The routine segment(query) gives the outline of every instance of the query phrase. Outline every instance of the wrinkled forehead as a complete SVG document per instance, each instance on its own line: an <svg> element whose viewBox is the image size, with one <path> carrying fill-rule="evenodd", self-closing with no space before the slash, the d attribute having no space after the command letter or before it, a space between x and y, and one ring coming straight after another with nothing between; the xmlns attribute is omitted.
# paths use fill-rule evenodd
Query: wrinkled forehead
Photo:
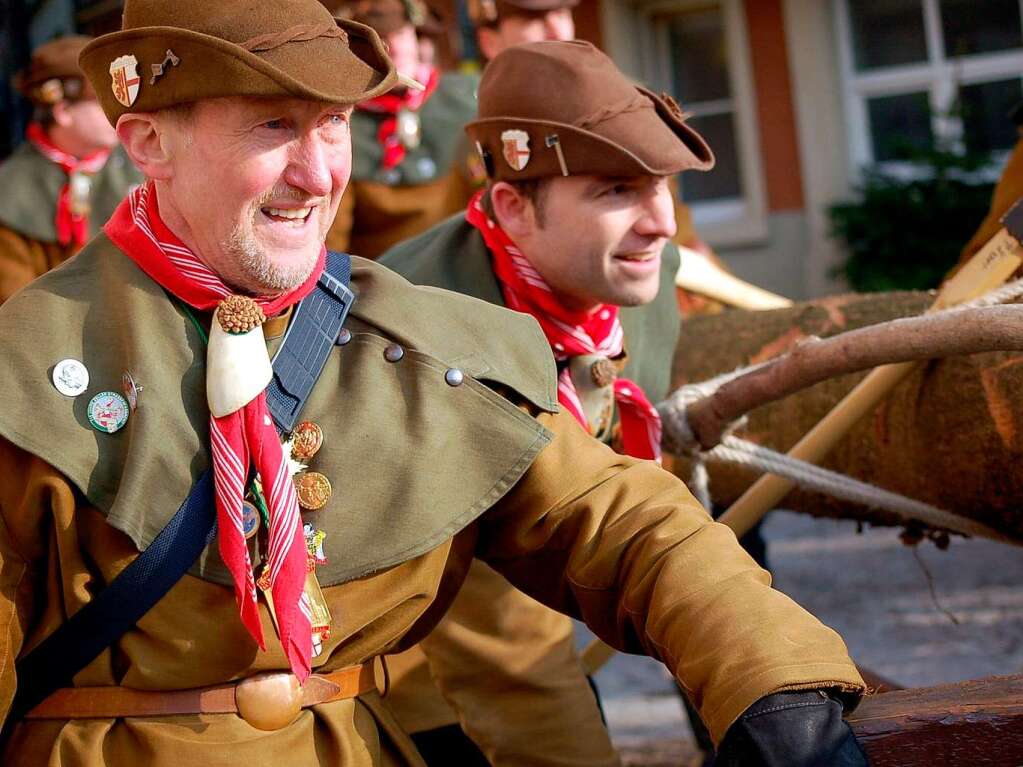
<svg viewBox="0 0 1023 767"><path fill-rule="evenodd" d="M244 119L269 115L280 117L309 118L328 113L351 113L352 105L298 98L274 97L230 96L226 97L206 99L194 102L191 107L192 111L208 119Z"/></svg>

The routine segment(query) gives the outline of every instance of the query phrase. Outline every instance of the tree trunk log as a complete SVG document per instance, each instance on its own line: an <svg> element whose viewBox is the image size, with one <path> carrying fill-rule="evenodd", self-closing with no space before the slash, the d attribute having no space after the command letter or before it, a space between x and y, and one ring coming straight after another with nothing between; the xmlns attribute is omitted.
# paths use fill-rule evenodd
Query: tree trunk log
<svg viewBox="0 0 1023 767"><path fill-rule="evenodd" d="M977 520L1018 539L1023 539L1023 472L1023 353L993 352L924 363L845 438L823 466ZM703 381L722 373L779 355L807 336L824 337L872 323L923 313L934 297L925 293L885 293L833 297L766 312L733 311L684 321L674 365L673 385ZM831 379L790 397L752 411L747 427L737 435L785 452L866 375L862 373ZM894 515L796 489L785 498L781 506L819 516L853 518L877 524L901 525ZM711 461L711 493L716 505L729 506L758 477L754 471ZM675 461L678 476L689 478L688 461Z"/></svg>
<svg viewBox="0 0 1023 767"><path fill-rule="evenodd" d="M991 677L932 688L920 688L868 696L848 719L850 724L874 767L1000 767L1023 764L1023 675L1006 677Z"/></svg>

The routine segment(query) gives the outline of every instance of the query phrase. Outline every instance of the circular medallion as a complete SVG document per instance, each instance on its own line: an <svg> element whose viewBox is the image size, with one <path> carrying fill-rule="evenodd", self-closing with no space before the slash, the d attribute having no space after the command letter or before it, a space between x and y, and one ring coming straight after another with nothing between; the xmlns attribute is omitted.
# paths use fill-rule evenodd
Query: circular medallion
<svg viewBox="0 0 1023 767"><path fill-rule="evenodd" d="M259 529L260 521L260 515L256 506L250 502L244 500L242 511L242 531L245 539L249 539L253 537Z"/></svg>
<svg viewBox="0 0 1023 767"><path fill-rule="evenodd" d="M87 390L89 382L89 373L84 364L75 359L70 358L58 362L54 367L52 374L52 380L55 387L61 394L70 397L76 397Z"/></svg>
<svg viewBox="0 0 1023 767"><path fill-rule="evenodd" d="M405 109L401 109L398 113L396 118L397 122L397 132L400 142L408 149L414 149L418 148L421 142L421 123L418 113Z"/></svg>
<svg viewBox="0 0 1023 767"><path fill-rule="evenodd" d="M299 504L303 509L314 511L323 508L329 500L332 494L331 482L322 474L318 472L308 471L297 474L294 478Z"/></svg>
<svg viewBox="0 0 1023 767"><path fill-rule="evenodd" d="M122 391L129 404L132 411L137 408L139 396L145 387L137 383L129 371L125 371L122 375Z"/></svg>
<svg viewBox="0 0 1023 767"><path fill-rule="evenodd" d="M128 402L121 394L109 391L104 391L92 398L87 407L87 414L91 425L98 431L106 433L114 433L124 427L128 420L130 409Z"/></svg>
<svg viewBox="0 0 1023 767"><path fill-rule="evenodd" d="M319 426L310 421L304 421L297 426L293 434L292 457L304 463L308 462L318 451L322 445L323 437L322 431Z"/></svg>

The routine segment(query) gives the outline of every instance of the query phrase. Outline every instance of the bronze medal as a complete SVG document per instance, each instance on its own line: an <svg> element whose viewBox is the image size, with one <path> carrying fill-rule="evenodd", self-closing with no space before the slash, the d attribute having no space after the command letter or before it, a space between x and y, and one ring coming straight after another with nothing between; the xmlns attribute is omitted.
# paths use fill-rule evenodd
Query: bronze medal
<svg viewBox="0 0 1023 767"><path fill-rule="evenodd" d="M322 431L319 426L310 421L304 421L297 426L292 437L292 457L303 463L308 463L319 450L322 445L323 437Z"/></svg>
<svg viewBox="0 0 1023 767"><path fill-rule="evenodd" d="M332 488L329 480L322 473L311 471L305 471L296 475L294 479L299 505L304 509L312 511L322 509L328 502L332 494Z"/></svg>

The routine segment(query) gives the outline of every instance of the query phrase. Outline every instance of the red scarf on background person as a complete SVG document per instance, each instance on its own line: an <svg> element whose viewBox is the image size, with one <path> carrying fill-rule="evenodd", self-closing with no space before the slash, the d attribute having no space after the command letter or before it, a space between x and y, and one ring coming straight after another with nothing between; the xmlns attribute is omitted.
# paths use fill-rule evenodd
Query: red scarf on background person
<svg viewBox="0 0 1023 767"><path fill-rule="evenodd" d="M303 683L309 674L312 645L311 612L304 590L307 552L293 480L263 394L236 411L223 417L210 417L210 446L213 465L220 555L232 574L241 620L262 650L266 649L257 605L256 584L242 528L242 508L250 464L258 472L269 510L268 549L264 573L270 593L281 642L293 671ZM155 187L148 181L123 200L104 228L108 237L160 286L196 310L211 311L233 291L168 229L159 216ZM325 250L321 250L317 266L303 285L280 297L255 299L268 317L274 316L311 293L325 265Z"/></svg>
<svg viewBox="0 0 1023 767"><path fill-rule="evenodd" d="M397 167L406 157L406 148L398 135L398 113L403 110L418 111L433 93L439 81L438 69L424 64L416 78L425 85L425 90L419 91L407 88L401 93L390 92L358 104L356 108L363 111L388 115L380 124L377 135L377 139L383 150L381 168L387 170Z"/></svg>
<svg viewBox="0 0 1023 767"><path fill-rule="evenodd" d="M45 157L61 167L68 177L68 181L63 185L58 196L55 223L58 243L65 246L72 244L80 247L89 239L88 216L76 214L72 209L71 202L70 177L75 173L94 174L103 168L112 150L106 149L97 150L80 159L57 148L50 138L41 124L33 122L27 128L26 139Z"/></svg>
<svg viewBox="0 0 1023 767"><path fill-rule="evenodd" d="M558 361L581 355L598 354L612 359L623 352L624 334L618 318L619 306L603 304L590 311L571 311L561 304L545 281L497 223L488 217L480 204L482 190L471 199L466 214L467 221L479 230L493 257L493 266L508 308L532 315L539 323ZM618 378L613 385L620 420L624 453L637 458L659 460L661 455L661 418L638 384L628 379ZM589 431L589 425L568 368L558 374L558 401Z"/></svg>

